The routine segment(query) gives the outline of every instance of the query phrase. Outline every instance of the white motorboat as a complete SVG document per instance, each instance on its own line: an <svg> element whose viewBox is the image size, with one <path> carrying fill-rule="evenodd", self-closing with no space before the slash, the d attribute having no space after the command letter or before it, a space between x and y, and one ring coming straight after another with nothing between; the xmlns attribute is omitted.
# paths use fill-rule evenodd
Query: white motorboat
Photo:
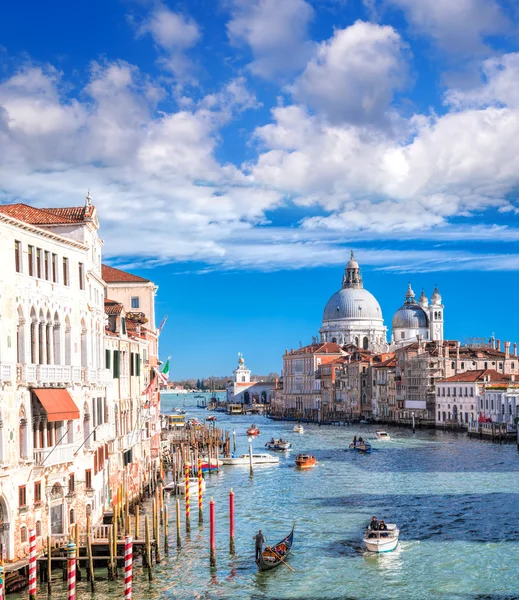
<svg viewBox="0 0 519 600"><path fill-rule="evenodd" d="M389 440L391 439L389 434L385 431L376 431L376 438L380 440Z"/></svg>
<svg viewBox="0 0 519 600"><path fill-rule="evenodd" d="M191 477L189 480L189 488L190 496L198 495L198 477ZM185 481L183 481L179 483L178 482L177 487L178 493L185 494ZM206 480L202 479L202 491L205 491L206 487L205 481Z"/></svg>
<svg viewBox="0 0 519 600"><path fill-rule="evenodd" d="M287 451L291 449L291 443L285 440L280 439L278 440L270 441L265 444L265 446L268 450L283 451Z"/></svg>
<svg viewBox="0 0 519 600"><path fill-rule="evenodd" d="M279 463L279 457L270 455L271 454L264 453L260 454L252 454L252 459L253 465L266 464L272 464ZM248 454L242 454L241 456L235 457L221 457L221 460L224 465L250 465L250 458Z"/></svg>
<svg viewBox="0 0 519 600"><path fill-rule="evenodd" d="M298 424L294 426L293 431L297 433L304 433L304 427L300 424Z"/></svg>
<svg viewBox="0 0 519 600"><path fill-rule="evenodd" d="M397 547L399 538L399 531L396 525L387 523L387 530L380 531L368 529L364 534L363 543L368 551L379 553L392 551Z"/></svg>

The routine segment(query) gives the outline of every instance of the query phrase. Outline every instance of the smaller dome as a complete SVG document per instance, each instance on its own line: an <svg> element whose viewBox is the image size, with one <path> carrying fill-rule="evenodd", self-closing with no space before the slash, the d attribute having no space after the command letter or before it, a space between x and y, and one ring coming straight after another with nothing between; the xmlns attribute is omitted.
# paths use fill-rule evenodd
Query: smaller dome
<svg viewBox="0 0 519 600"><path fill-rule="evenodd" d="M428 317L424 310L418 304L405 304L393 315L392 326L393 330L398 329L408 329L429 328L429 322Z"/></svg>

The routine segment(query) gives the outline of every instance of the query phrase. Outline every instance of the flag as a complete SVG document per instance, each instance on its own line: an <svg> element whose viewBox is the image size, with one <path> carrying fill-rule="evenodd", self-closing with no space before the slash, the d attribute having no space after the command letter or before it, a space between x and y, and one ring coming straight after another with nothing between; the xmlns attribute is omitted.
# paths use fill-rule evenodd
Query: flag
<svg viewBox="0 0 519 600"><path fill-rule="evenodd" d="M170 358L169 356L161 371L159 374L159 377L162 383L166 384L169 378L169 368Z"/></svg>
<svg viewBox="0 0 519 600"><path fill-rule="evenodd" d="M166 314L162 320L158 328L157 333L159 336L161 332L161 331L165 324L168 318L168 314Z"/></svg>

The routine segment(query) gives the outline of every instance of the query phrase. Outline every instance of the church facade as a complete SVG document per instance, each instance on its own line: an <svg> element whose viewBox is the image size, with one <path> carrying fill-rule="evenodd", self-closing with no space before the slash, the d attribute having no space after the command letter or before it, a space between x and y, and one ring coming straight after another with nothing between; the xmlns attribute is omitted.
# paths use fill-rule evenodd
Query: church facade
<svg viewBox="0 0 519 600"><path fill-rule="evenodd" d="M392 334L390 344L387 340L387 330L380 305L376 298L365 288L360 267L352 252L344 273L341 289L334 293L325 306L320 334L321 342L337 343L341 347L346 346L375 353L382 353L397 349L421 339L425 341L443 341L444 309L441 297L436 287L429 302L423 291L417 303L410 283L407 291L405 302L396 312L392 320Z"/></svg>

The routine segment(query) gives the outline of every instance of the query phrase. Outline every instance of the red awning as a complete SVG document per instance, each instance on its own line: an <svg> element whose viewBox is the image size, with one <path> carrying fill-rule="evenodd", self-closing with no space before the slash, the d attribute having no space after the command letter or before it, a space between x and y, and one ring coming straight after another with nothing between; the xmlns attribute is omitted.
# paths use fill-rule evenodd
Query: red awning
<svg viewBox="0 0 519 600"><path fill-rule="evenodd" d="M63 388L37 388L32 390L47 412L47 418L49 422L63 421L79 419L80 415L79 411L68 391Z"/></svg>

